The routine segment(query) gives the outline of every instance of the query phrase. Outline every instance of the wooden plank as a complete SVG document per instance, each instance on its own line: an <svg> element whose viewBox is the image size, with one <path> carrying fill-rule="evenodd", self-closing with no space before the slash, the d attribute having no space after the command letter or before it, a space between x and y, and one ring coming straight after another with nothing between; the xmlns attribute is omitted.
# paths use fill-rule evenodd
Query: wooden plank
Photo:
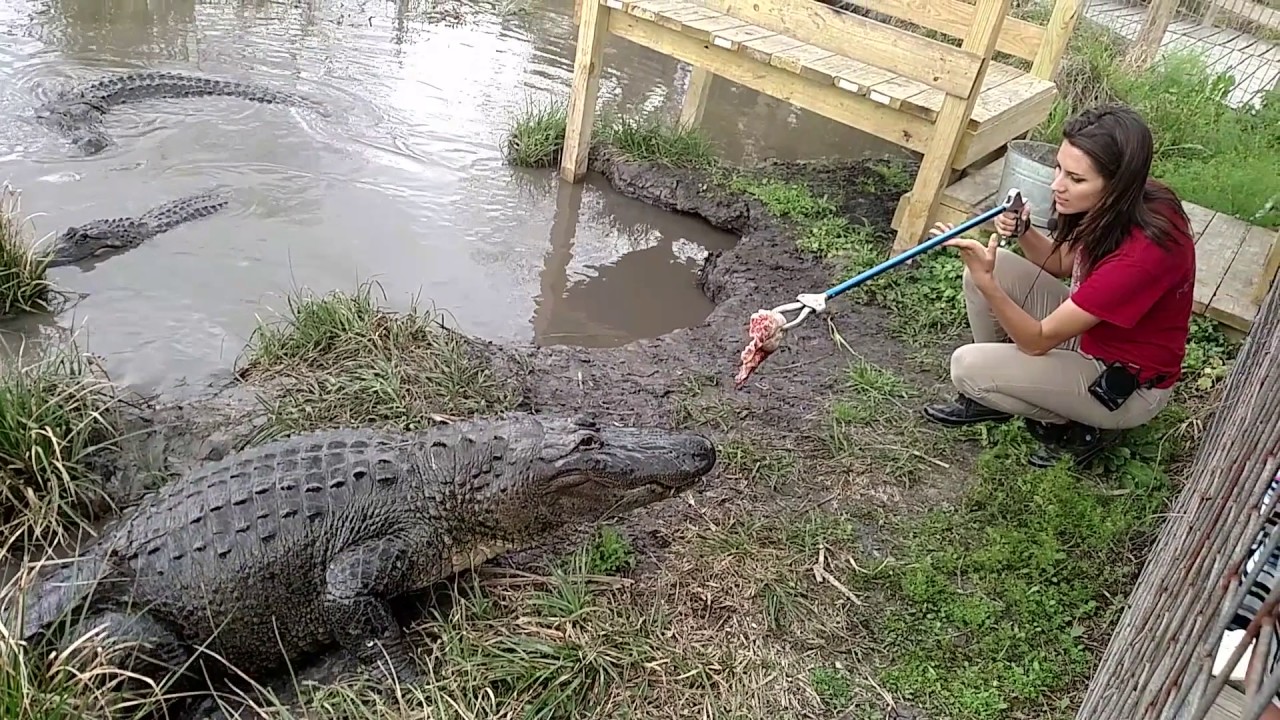
<svg viewBox="0 0 1280 720"><path fill-rule="evenodd" d="M1201 237L1216 214L1216 212L1191 203L1184 202L1183 207L1188 216L1195 241L1198 244Z"/></svg>
<svg viewBox="0 0 1280 720"><path fill-rule="evenodd" d="M985 211L988 199L997 193L1004 170L1005 160L1001 158L959 180L946 191L946 195L951 198L956 207L973 211Z"/></svg>
<svg viewBox="0 0 1280 720"><path fill-rule="evenodd" d="M619 13L597 2L584 0L575 53L573 74L560 169L561 178L572 184L580 182L585 177L598 96L599 82L603 61L603 52L610 18Z"/></svg>
<svg viewBox="0 0 1280 720"><path fill-rule="evenodd" d="M1254 303L1261 306L1280 272L1280 229L1277 229L1271 242L1265 264L1261 276L1261 280L1254 291L1253 298Z"/></svg>
<svg viewBox="0 0 1280 720"><path fill-rule="evenodd" d="M970 130L953 162L953 167L964 168L1007 145L1009 141L1022 136L1036 127L1048 117L1057 96L1056 88L1051 92L1044 92L1008 110L1001 115L983 122L977 130Z"/></svg>
<svg viewBox="0 0 1280 720"><path fill-rule="evenodd" d="M799 75L807 62L815 61L836 55L829 50L810 44L805 44L775 53L768 62L774 66ZM826 76L823 82L832 82L830 78Z"/></svg>
<svg viewBox="0 0 1280 720"><path fill-rule="evenodd" d="M853 66L835 75L835 84L842 89L860 95L867 95L871 87L896 76L887 70L869 65L860 61L850 59Z"/></svg>
<svg viewBox="0 0 1280 720"><path fill-rule="evenodd" d="M975 117L980 106L989 105L991 101L983 102L990 92L1016 78L1026 76L1023 72L1015 68L993 61L989 66L979 98L978 102L975 106ZM933 88L925 88L923 91L906 99L906 103L909 109L932 121L936 118L937 113L941 108L945 94Z"/></svg>
<svg viewBox="0 0 1280 720"><path fill-rule="evenodd" d="M750 43L743 43L738 53L677 33L629 14L611 13L609 29L614 35L691 65L704 67L713 74L774 98L779 99L916 152L923 152L934 128L921 118L894 111L842 90L834 85L815 82L769 64L758 62L749 56ZM762 44L774 38L764 38Z"/></svg>
<svg viewBox="0 0 1280 720"><path fill-rule="evenodd" d="M745 42L761 40L776 35L773 31L758 26L747 24L739 27L712 33L711 41L716 45L723 48L735 51L739 49L739 45Z"/></svg>
<svg viewBox="0 0 1280 720"><path fill-rule="evenodd" d="M694 67L691 74L690 81L682 102L679 123L681 127L692 128L700 125L703 118L713 76L706 68Z"/></svg>
<svg viewBox="0 0 1280 720"><path fill-rule="evenodd" d="M1210 304L1211 316L1223 323L1247 331L1260 306L1253 300L1254 291L1261 279L1274 236L1273 231L1250 225L1248 230L1221 283Z"/></svg>
<svg viewBox="0 0 1280 720"><path fill-rule="evenodd" d="M850 3L868 10L900 18L962 40L971 26L974 14L974 6L962 0L850 0ZM996 50L1033 62L1045 37L1045 29L1034 23L1012 17L1005 19L1005 24L997 40Z"/></svg>
<svg viewBox="0 0 1280 720"><path fill-rule="evenodd" d="M624 13L648 20L658 19L658 13L677 8L686 4L681 0L621 0L622 5L620 9Z"/></svg>
<svg viewBox="0 0 1280 720"><path fill-rule="evenodd" d="M723 16L722 14L708 8L688 3L684 3L682 7L663 10L656 13L655 22L676 32L684 32L686 22Z"/></svg>
<svg viewBox="0 0 1280 720"><path fill-rule="evenodd" d="M962 48L984 58L973 80L974 91L965 97L950 93L944 101L933 128L933 135L924 154L893 245L896 254L918 244L923 238L948 183L947 179L955 157L959 152L967 126L985 79L997 35L1010 8L1011 0L977 0L975 17L972 30L963 42Z"/></svg>
<svg viewBox="0 0 1280 720"><path fill-rule="evenodd" d="M1008 113L1016 114L1019 110L1045 98L1056 96L1057 92L1056 84L1028 74L1023 74L1005 83L997 86L988 93L981 94L975 106L972 118L978 129L987 124L992 123Z"/></svg>
<svg viewBox="0 0 1280 720"><path fill-rule="evenodd" d="M773 54L804 45L800 40L781 34L777 34L757 40L742 41L740 48L750 59L769 66Z"/></svg>
<svg viewBox="0 0 1280 720"><path fill-rule="evenodd" d="M635 0L630 2L622 0L622 11L648 20L655 21L659 12L680 7L686 4L680 0Z"/></svg>
<svg viewBox="0 0 1280 720"><path fill-rule="evenodd" d="M963 99L968 97L973 87L973 80L984 59L981 55L852 14L813 0L703 0L708 8L798 39L808 44L888 70L898 75L916 80Z"/></svg>
<svg viewBox="0 0 1280 720"><path fill-rule="evenodd" d="M748 25L742 20L721 14L714 17L686 22L683 32L703 40L711 40L715 33L745 26Z"/></svg>
<svg viewBox="0 0 1280 720"><path fill-rule="evenodd" d="M1213 306L1213 300L1221 285L1224 277L1248 232L1249 227L1246 223L1223 213L1217 213L1196 246L1197 266L1194 294L1194 303L1200 313Z"/></svg>
<svg viewBox="0 0 1280 720"><path fill-rule="evenodd" d="M1244 694L1230 684L1226 684L1219 692L1205 720L1239 720L1245 716L1244 710L1245 700Z"/></svg>
<svg viewBox="0 0 1280 720"><path fill-rule="evenodd" d="M902 108L907 99L924 91L930 89L927 85L905 77L897 76L874 85L869 88L867 96L872 100L896 109Z"/></svg>

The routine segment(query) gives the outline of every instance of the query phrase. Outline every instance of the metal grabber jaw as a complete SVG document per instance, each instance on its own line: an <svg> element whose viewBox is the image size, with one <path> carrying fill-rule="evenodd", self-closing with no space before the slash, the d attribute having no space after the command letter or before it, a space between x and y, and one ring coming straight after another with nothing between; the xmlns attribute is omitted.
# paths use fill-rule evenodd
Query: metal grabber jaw
<svg viewBox="0 0 1280 720"><path fill-rule="evenodd" d="M781 314L785 319L786 313L797 310L801 311L794 320L787 321L780 329L787 330L798 325L811 314L820 314L825 311L827 297L825 293L806 293L797 296L797 300L774 308L773 312Z"/></svg>

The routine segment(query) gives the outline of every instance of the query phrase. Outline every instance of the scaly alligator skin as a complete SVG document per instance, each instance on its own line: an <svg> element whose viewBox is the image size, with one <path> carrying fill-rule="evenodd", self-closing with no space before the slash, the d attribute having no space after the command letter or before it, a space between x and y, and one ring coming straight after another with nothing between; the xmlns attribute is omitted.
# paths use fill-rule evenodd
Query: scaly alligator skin
<svg viewBox="0 0 1280 720"><path fill-rule="evenodd" d="M34 114L38 121L65 136L71 144L87 155L99 153L111 146L112 141L102 127L106 113L119 105L140 100L210 96L229 96L253 102L305 106L318 109L317 102L304 97L254 84L165 71L140 71L102 78L72 90L37 108Z"/></svg>
<svg viewBox="0 0 1280 720"><path fill-rule="evenodd" d="M107 252L131 249L152 238L181 224L214 214L227 206L230 199L230 192L223 190L199 193L168 202L148 211L141 216L95 220L82 225L69 227L55 240L48 267L55 267L80 262Z"/></svg>
<svg viewBox="0 0 1280 720"><path fill-rule="evenodd" d="M409 433L348 429L309 433L251 448L204 467L148 496L81 554L76 563L60 567L27 592L22 632L27 641L64 643L103 622L112 638L151 642L150 660L179 664L191 659L194 646L208 641L208 649L251 678L278 670L336 642L378 678L412 682L419 677L387 601L513 550L530 547L562 527L592 522L672 497L714 468L717 449L700 434L654 428L602 427L586 420L515 413ZM158 680L176 677L134 655L130 667ZM72 632L59 642L49 629L70 612ZM226 667L215 659L194 671L226 672Z"/></svg>

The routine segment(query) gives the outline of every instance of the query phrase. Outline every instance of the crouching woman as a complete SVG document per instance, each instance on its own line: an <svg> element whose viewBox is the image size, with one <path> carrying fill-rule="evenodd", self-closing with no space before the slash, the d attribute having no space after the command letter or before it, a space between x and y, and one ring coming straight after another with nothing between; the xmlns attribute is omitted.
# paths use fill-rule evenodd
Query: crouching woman
<svg viewBox="0 0 1280 720"><path fill-rule="evenodd" d="M1030 207L1025 208L1018 241L1025 257L1000 248L995 234L987 244L963 237L944 243L959 250L964 263L963 289L973 342L957 349L951 357L951 378L960 395L954 402L929 405L923 411L933 421L953 425L1023 417L1042 446L1030 459L1035 466L1049 467L1065 453L1082 463L1104 447L1103 432L1143 426L1165 407L1180 375L1189 330L1196 262L1189 221L1175 193L1149 177L1153 154L1152 134L1140 115L1125 106L1108 105L1083 112L1065 123L1051 187L1056 227L1049 238L1029 225ZM1001 235L1014 235L1016 217L1010 212L994 221ZM948 224L938 224L933 234L951 229Z"/></svg>

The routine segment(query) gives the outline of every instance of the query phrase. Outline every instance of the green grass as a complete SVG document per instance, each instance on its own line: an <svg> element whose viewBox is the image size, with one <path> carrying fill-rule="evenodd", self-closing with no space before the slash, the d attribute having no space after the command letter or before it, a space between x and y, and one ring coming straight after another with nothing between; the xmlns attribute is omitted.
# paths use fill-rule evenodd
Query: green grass
<svg viewBox="0 0 1280 720"><path fill-rule="evenodd" d="M242 379L273 386L261 395L269 420L254 440L261 441L292 432L344 425L390 425L408 429L421 428L451 417L512 410L520 396L518 385L495 366L493 351L445 327L439 314L413 306L405 313L390 312L375 301L372 283L362 283L354 293L334 292L319 297L301 290L288 296L288 313L276 323L261 322L249 340L238 375Z"/></svg>
<svg viewBox="0 0 1280 720"><path fill-rule="evenodd" d="M619 156L632 161L656 163L681 168L707 168L715 163L714 146L704 133L696 129L679 127L657 120L602 115L596 119L593 131L593 145L607 148ZM507 131L503 145L504 158L510 165L533 168L549 168L557 166L561 160L566 126L567 108L561 103L529 103L514 119Z"/></svg>
<svg viewBox="0 0 1280 720"><path fill-rule="evenodd" d="M1145 116L1155 136L1156 150L1152 174L1166 181L1184 200L1266 227L1280 227L1280 150L1280 91L1273 91L1259 109L1235 110L1224 104L1232 85L1229 75L1211 73L1203 59L1189 53L1169 54L1138 74L1123 66L1124 45L1092 24L1084 22L1060 68L1058 82L1065 92L1055 105L1048 120L1033 132L1034 139L1057 143L1065 119L1081 109L1100 102L1119 101L1131 105Z"/></svg>
<svg viewBox="0 0 1280 720"><path fill-rule="evenodd" d="M98 375L90 359L71 348L55 347L33 358L22 353L17 357L0 360L0 544L0 552L26 545L48 545L66 542L86 527L95 509L102 509L107 499L103 493L97 460L112 451L120 430L116 411L119 395L112 384Z"/></svg>
<svg viewBox="0 0 1280 720"><path fill-rule="evenodd" d="M21 193L6 183L0 187L0 318L21 312L43 312L52 309L55 292L54 284L46 278L46 271L50 260L49 255L36 251L29 225L21 215Z"/></svg>

